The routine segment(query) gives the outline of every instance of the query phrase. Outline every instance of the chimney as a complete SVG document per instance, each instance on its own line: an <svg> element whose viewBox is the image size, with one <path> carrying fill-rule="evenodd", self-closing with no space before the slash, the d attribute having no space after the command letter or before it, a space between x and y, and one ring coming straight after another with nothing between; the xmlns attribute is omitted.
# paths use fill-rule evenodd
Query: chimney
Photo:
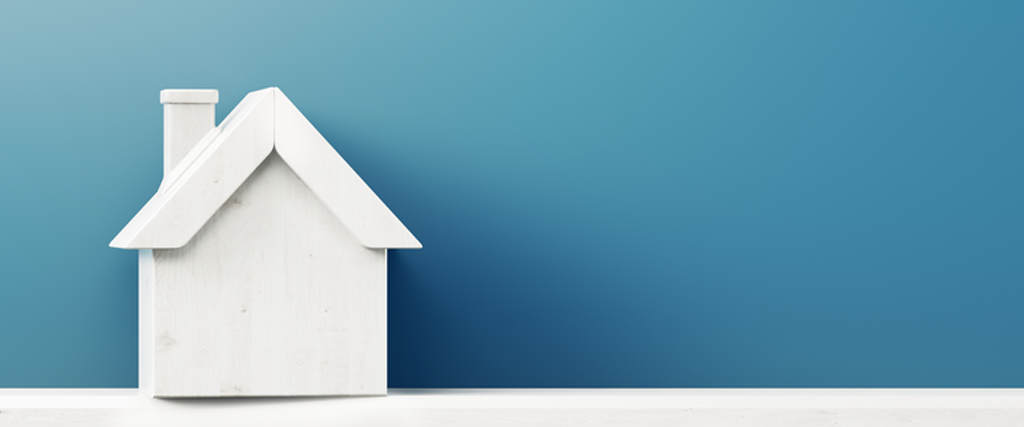
<svg viewBox="0 0 1024 427"><path fill-rule="evenodd" d="M215 106L218 101L218 91L201 89L165 89L160 92L160 100L164 107L164 172L165 176L172 170L206 133L215 127Z"/></svg>

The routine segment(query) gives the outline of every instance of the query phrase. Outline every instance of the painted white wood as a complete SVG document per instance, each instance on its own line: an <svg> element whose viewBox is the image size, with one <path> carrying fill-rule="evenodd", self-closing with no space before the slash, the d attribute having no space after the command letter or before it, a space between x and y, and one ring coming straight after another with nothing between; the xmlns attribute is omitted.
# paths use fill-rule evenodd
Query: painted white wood
<svg viewBox="0 0 1024 427"><path fill-rule="evenodd" d="M133 390L33 390L0 390L0 426L290 426L358 425L363 426L614 426L743 426L780 427L820 426L897 426L1018 427L1024 424L1024 390L1018 389L513 389L391 389L387 398L296 398L163 400L145 398Z"/></svg>
<svg viewBox="0 0 1024 427"><path fill-rule="evenodd" d="M219 208L227 198L255 169L273 148L317 196L367 248L422 248L421 244L285 96L278 88L269 88L250 93L229 115L220 126L210 131L197 142L192 150L167 174L158 192L111 243L112 247L129 249L152 248L175 248L183 246Z"/></svg>
<svg viewBox="0 0 1024 427"><path fill-rule="evenodd" d="M111 243L112 247L131 249L158 248L174 248L184 246L267 156L273 148L273 90L250 92L215 132L211 131L165 178L160 190L116 237Z"/></svg>
<svg viewBox="0 0 1024 427"><path fill-rule="evenodd" d="M178 249L153 249L155 284L152 300L156 320L152 338L140 345L153 348L154 396L194 397L199 396L377 395L386 394L386 250L363 247L278 156L273 152L188 244Z"/></svg>
<svg viewBox="0 0 1024 427"><path fill-rule="evenodd" d="M367 248L422 248L421 244L401 222L279 89L275 88L275 147L285 161L330 210L339 218Z"/></svg>
<svg viewBox="0 0 1024 427"><path fill-rule="evenodd" d="M219 92L215 89L165 89L160 92L160 100L161 104L171 104L169 103L186 104L190 103L199 104L215 104L219 102Z"/></svg>
<svg viewBox="0 0 1024 427"><path fill-rule="evenodd" d="M140 392L148 396L154 396L153 378L154 370L154 312L154 305L155 267L152 249L140 249L139 254L139 301L138 305L139 319L139 386Z"/></svg>
<svg viewBox="0 0 1024 427"><path fill-rule="evenodd" d="M420 248L419 242L279 90L271 88L250 93L219 126L208 131L166 174L157 193L110 244L114 247L140 249L140 389L145 395L161 397L375 395L386 394L386 252L389 247ZM216 99L216 92L163 91L160 99L168 104L192 106ZM179 118L172 118L167 126L177 127Z"/></svg>
<svg viewBox="0 0 1024 427"><path fill-rule="evenodd" d="M217 90L202 90L169 89L161 91L160 101L164 106L164 174L168 174L192 149L202 137L215 127L215 107L219 96Z"/></svg>

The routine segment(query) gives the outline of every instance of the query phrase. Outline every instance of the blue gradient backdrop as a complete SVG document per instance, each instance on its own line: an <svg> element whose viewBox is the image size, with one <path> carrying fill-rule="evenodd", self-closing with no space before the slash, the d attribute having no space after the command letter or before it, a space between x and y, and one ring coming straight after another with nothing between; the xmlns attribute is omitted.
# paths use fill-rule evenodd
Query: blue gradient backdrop
<svg viewBox="0 0 1024 427"><path fill-rule="evenodd" d="M390 386L409 387L1024 387L1024 6L1024 2L873 1L849 2L518 1L247 2L25 2L0 2L0 264L0 387L134 387L136 383L136 254L107 247L108 242L156 190L161 176L162 111L157 92L164 88L219 88L221 119L249 90L280 86L426 246L423 250L391 252L389 316Z"/></svg>

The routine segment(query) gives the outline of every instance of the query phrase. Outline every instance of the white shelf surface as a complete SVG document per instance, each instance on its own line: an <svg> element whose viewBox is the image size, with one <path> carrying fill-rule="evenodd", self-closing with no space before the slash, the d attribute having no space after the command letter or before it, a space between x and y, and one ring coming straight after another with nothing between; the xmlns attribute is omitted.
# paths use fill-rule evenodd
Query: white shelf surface
<svg viewBox="0 0 1024 427"><path fill-rule="evenodd" d="M1024 389L391 389L386 397L246 398L182 399L153 399L139 395L136 389L0 389L0 426L340 426L744 426L949 426L1024 427Z"/></svg>

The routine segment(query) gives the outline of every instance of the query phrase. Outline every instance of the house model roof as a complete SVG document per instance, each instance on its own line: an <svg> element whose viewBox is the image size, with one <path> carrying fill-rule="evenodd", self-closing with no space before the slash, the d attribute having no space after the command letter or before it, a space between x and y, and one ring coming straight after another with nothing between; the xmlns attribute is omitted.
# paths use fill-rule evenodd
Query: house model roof
<svg viewBox="0 0 1024 427"><path fill-rule="evenodd" d="M356 238L364 246L370 248L422 248L421 244L278 88L267 88L247 95L222 123L203 137L196 145L165 177L158 191L110 243L111 247L131 249L179 248L187 244L192 238L274 150L302 181Z"/></svg>

